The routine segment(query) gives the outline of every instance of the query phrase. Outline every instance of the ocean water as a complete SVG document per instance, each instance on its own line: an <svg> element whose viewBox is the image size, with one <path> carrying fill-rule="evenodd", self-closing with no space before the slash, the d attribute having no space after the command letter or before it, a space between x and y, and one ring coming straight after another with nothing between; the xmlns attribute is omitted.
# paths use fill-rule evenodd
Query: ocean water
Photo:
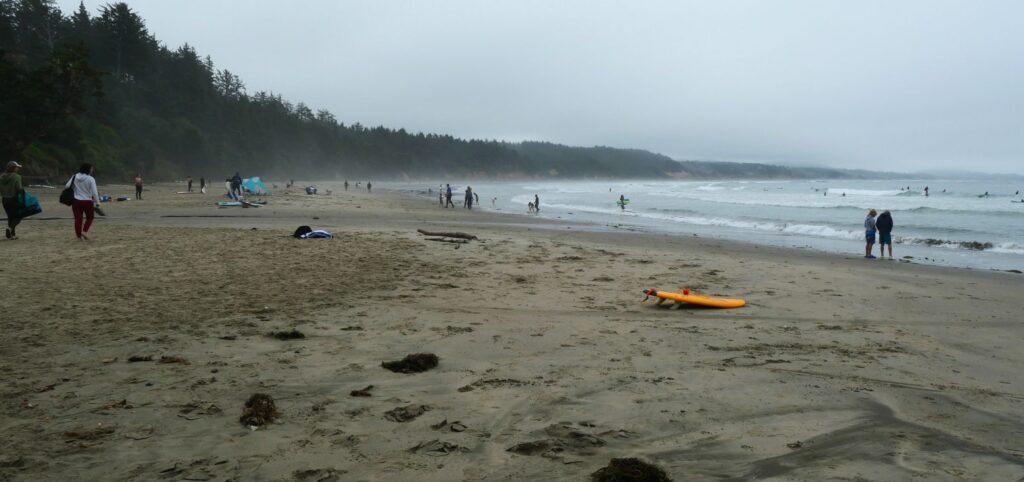
<svg viewBox="0 0 1024 482"><path fill-rule="evenodd" d="M570 181L470 183L479 195L483 209L527 215L527 203L539 195L541 210L536 216L589 222L654 232L704 236L779 246L805 248L855 255L863 252L863 223L868 209L889 210L894 218L894 253L898 259L910 255L915 262L988 269L1024 269L1024 202L1011 202L1024 200L1024 181L903 180L865 181L836 180L802 181ZM616 204L621 193L631 201L623 210ZM460 206L464 186L452 187ZM927 185L930 196L923 195Z"/></svg>

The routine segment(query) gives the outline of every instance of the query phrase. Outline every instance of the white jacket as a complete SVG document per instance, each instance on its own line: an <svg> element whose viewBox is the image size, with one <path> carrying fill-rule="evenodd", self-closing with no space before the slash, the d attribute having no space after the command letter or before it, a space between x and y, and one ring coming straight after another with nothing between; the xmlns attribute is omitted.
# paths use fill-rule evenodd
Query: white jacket
<svg viewBox="0 0 1024 482"><path fill-rule="evenodd" d="M91 175L78 173L64 186L67 187L74 187L74 200L89 201L93 201L97 206L100 202L96 181Z"/></svg>

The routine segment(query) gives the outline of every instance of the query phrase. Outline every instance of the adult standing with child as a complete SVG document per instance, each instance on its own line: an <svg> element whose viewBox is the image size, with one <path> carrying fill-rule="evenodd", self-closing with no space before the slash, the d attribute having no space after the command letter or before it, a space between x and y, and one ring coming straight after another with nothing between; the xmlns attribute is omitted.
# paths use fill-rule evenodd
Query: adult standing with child
<svg viewBox="0 0 1024 482"><path fill-rule="evenodd" d="M890 212L887 210L879 215L875 223L879 238L878 240L880 248L880 256L885 259L885 248L888 244L889 256L889 260L893 259L891 234L893 227L893 220Z"/></svg>
<svg viewBox="0 0 1024 482"><path fill-rule="evenodd" d="M74 193L74 199L71 206L73 211L76 235L79 240L88 240L88 232L93 222L95 213L100 201L96 182L92 175L94 167L89 163L83 163L79 171L66 183L65 188L72 188Z"/></svg>

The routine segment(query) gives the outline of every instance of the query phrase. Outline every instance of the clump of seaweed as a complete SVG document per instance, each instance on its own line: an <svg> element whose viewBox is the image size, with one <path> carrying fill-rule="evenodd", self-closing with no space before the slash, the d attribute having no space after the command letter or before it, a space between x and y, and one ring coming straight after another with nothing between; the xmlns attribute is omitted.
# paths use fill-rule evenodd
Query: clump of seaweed
<svg viewBox="0 0 1024 482"><path fill-rule="evenodd" d="M246 402L239 420L244 426L253 427L258 427L263 426L274 421L279 415L273 398L269 395L261 393L255 393Z"/></svg>
<svg viewBox="0 0 1024 482"><path fill-rule="evenodd" d="M636 458L613 458L610 462L608 466L602 468L591 474L591 480L594 482L670 482L671 478L659 467L642 461Z"/></svg>
<svg viewBox="0 0 1024 482"><path fill-rule="evenodd" d="M439 363L439 359L435 354L427 353L421 353L408 355L401 360L385 362L382 363L382 367L396 373L420 373L437 367Z"/></svg>

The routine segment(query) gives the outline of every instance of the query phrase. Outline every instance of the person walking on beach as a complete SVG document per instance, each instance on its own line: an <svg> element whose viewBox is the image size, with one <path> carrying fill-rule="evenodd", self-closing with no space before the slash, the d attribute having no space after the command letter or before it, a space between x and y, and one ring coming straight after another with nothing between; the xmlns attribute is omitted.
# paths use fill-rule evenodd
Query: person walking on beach
<svg viewBox="0 0 1024 482"><path fill-rule="evenodd" d="M241 188L242 184L242 179L237 171L233 177L232 177L230 182L231 184L231 192L237 196L241 196L242 192Z"/></svg>
<svg viewBox="0 0 1024 482"><path fill-rule="evenodd" d="M16 228L21 220L18 216L19 205L18 194L24 189L21 176L17 172L22 166L15 161L9 161L6 165L5 172L0 175L0 198L2 198L2 205L7 217L7 227L5 233L6 239L17 239Z"/></svg>
<svg viewBox="0 0 1024 482"><path fill-rule="evenodd" d="M143 183L143 179L138 172L134 179L135 193L135 200L142 200Z"/></svg>
<svg viewBox="0 0 1024 482"><path fill-rule="evenodd" d="M193 192L192 186L193 182L193 179L189 176L187 179L187 192L191 193L192 192Z"/></svg>
<svg viewBox="0 0 1024 482"><path fill-rule="evenodd" d="M536 193L535 195L534 206L535 213L539 213L540 210L539 205L539 197Z"/></svg>
<svg viewBox="0 0 1024 482"><path fill-rule="evenodd" d="M371 192L372 188L372 184L369 180L367 183L367 191L370 192Z"/></svg>
<svg viewBox="0 0 1024 482"><path fill-rule="evenodd" d="M452 196L452 191L450 185L451 184L446 184L445 198L446 202L444 207L448 209L449 206L453 208L455 207L451 200Z"/></svg>
<svg viewBox="0 0 1024 482"><path fill-rule="evenodd" d="M875 259L876 257L872 253L876 239L876 222L875 218L877 214L876 210L872 208L869 211L864 223L866 244L865 253L865 258L870 259Z"/></svg>
<svg viewBox="0 0 1024 482"><path fill-rule="evenodd" d="M471 187L467 186L465 193L464 207L471 210L472 208L474 198L473 197L473 193Z"/></svg>
<svg viewBox="0 0 1024 482"><path fill-rule="evenodd" d="M72 207L76 237L80 240L88 240L87 234L93 222L95 211L100 202L96 182L92 175L94 167L89 163L83 163L80 168L79 172L72 177L65 186L73 188L74 196Z"/></svg>
<svg viewBox="0 0 1024 482"><path fill-rule="evenodd" d="M344 183L344 190L347 191L349 186L349 184L347 180L345 180Z"/></svg>
<svg viewBox="0 0 1024 482"><path fill-rule="evenodd" d="M893 222L890 211L886 210L878 216L875 225L878 232L880 251L880 257L884 259L885 257L885 248L888 244L889 254L889 259L893 260L891 232L893 228Z"/></svg>

